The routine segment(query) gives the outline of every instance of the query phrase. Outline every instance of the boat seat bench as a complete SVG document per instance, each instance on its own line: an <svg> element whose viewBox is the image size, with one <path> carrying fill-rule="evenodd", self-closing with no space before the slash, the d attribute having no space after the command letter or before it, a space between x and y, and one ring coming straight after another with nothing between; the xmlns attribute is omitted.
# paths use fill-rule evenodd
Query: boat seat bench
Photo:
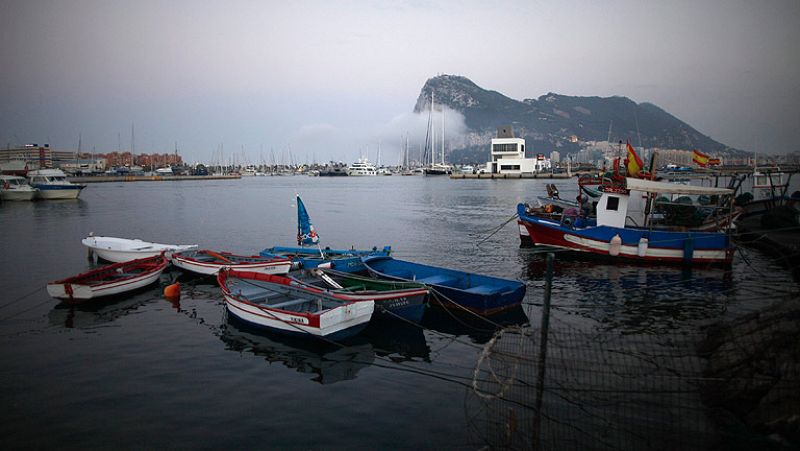
<svg viewBox="0 0 800 451"><path fill-rule="evenodd" d="M415 281L427 284L434 285L455 286L459 280L458 278L444 275L435 275L417 279Z"/></svg>
<svg viewBox="0 0 800 451"><path fill-rule="evenodd" d="M294 299L276 304L272 305L268 305L268 307L273 308L282 308L286 307L300 304L304 303L311 302L309 299L301 298L297 299Z"/></svg>
<svg viewBox="0 0 800 451"><path fill-rule="evenodd" d="M484 285L478 285L462 290L470 293L488 295L496 293L498 290L498 286Z"/></svg>

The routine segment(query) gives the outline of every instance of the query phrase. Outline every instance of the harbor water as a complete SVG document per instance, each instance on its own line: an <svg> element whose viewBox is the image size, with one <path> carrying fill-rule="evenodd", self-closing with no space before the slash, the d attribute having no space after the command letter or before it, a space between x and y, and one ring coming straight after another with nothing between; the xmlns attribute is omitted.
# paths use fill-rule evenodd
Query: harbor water
<svg viewBox="0 0 800 451"><path fill-rule="evenodd" d="M444 177L318 177L288 176L206 181L92 184L74 201L5 202L0 207L0 252L4 264L0 276L0 400L0 436L8 449L30 448L403 449L475 449L492 443L479 416L498 413L475 408L473 376L484 347L498 327L539 325L545 286L543 253L521 248L515 220L494 231L513 216L518 202L531 202L544 193L546 183L556 183L564 198L575 198L575 180L450 180ZM178 244L199 244L201 248L251 254L275 245L295 246L296 222L295 194L301 195L324 246L361 249L391 245L397 258L524 281L528 290L521 309L488 323L429 308L421 326L388 321L373 324L342 347L279 337L250 329L228 317L214 280L188 277L173 269L162 276L161 283L127 297L75 307L65 306L47 296L45 283L86 271L93 265L80 241L90 233ZM590 336L645 337L661 346L660 337L695 336L707 325L759 310L784 294L798 291L789 270L756 249L741 248L730 270L635 266L576 261L557 253L552 293L554 323ZM162 298L163 286L178 278L183 288L179 303ZM703 411L701 399L688 408ZM602 428L591 421L584 430Z"/></svg>

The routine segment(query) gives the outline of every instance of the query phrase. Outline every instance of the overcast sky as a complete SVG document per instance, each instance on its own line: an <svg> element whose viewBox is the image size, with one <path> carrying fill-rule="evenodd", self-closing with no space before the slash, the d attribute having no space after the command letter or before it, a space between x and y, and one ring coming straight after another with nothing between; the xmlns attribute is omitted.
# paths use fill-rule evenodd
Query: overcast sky
<svg viewBox="0 0 800 451"><path fill-rule="evenodd" d="M373 161L380 140L385 162L395 163L401 133L418 133L411 111L426 79L441 73L464 75L479 85L519 100L553 92L567 95L626 96L637 102L652 102L717 140L736 148L772 153L800 150L800 1L509 1L164 1L0 1L0 143L48 142L58 148L75 149L81 134L83 150L111 151L130 148L132 123L135 127L135 152L172 151L177 140L179 151L187 161L210 161L222 145L226 156L244 151L251 162L290 152L300 161L351 160L368 151Z"/></svg>

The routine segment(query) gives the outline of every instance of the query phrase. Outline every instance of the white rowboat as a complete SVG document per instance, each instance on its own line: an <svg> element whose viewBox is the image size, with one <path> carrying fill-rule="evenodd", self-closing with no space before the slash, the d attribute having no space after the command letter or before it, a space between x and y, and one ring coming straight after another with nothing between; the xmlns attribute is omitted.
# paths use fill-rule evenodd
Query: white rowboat
<svg viewBox="0 0 800 451"><path fill-rule="evenodd" d="M287 274L292 266L292 260L285 257L242 256L224 252L216 252L208 250L190 250L172 254L172 263L181 269L205 275L215 275L222 267L229 267L236 270L254 271L266 274Z"/></svg>
<svg viewBox="0 0 800 451"><path fill-rule="evenodd" d="M166 257L170 258L173 253L195 249L199 246L195 245L185 245L163 244L143 241L139 239L130 239L99 236L95 236L91 235L82 240L82 244L86 246L101 259L112 262L123 262L158 255L163 251Z"/></svg>

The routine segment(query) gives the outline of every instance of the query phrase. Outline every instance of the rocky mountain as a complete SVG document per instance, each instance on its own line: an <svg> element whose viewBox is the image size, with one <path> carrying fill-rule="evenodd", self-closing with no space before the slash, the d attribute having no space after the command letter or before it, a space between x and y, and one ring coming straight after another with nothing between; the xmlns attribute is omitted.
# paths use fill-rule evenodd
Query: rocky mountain
<svg viewBox="0 0 800 451"><path fill-rule="evenodd" d="M712 139L652 103L637 103L625 97L580 97L549 93L536 99L515 100L495 91L483 89L464 76L442 75L427 80L418 97L414 111L421 114L429 109L431 92L435 93L435 101L463 114L469 132L462 142L453 144L453 161L457 162L474 153L481 155L471 161L485 161L490 140L495 135L497 126L511 124L516 136L525 138L534 152L548 154L555 149L565 154L580 150L580 142L608 140L611 127L610 142L629 141L634 145L641 144L644 148L695 149L711 154L724 156L739 152Z"/></svg>

